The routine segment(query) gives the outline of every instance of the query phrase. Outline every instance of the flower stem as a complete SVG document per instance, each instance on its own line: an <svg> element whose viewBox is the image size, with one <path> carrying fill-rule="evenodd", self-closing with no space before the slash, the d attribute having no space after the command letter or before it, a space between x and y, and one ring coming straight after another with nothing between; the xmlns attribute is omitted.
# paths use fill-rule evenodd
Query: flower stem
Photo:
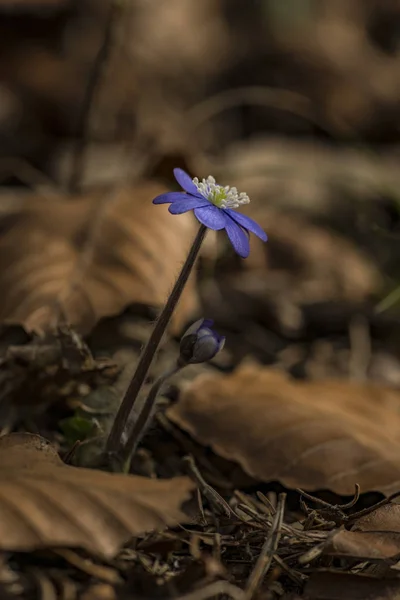
<svg viewBox="0 0 400 600"><path fill-rule="evenodd" d="M122 443L121 438L136 400L147 375L153 359L176 306L178 302L195 262L206 233L207 229L204 225L201 225L180 273L176 281L173 289L156 323L149 339L143 351L136 369L121 404L116 416L108 438L106 444L105 453L109 455L117 455L120 449Z"/></svg>
<svg viewBox="0 0 400 600"><path fill-rule="evenodd" d="M119 454L115 458L115 463L122 465L125 472L129 472L130 465L132 458L141 439L149 426L154 414L153 409L158 392L167 379L182 369L186 364L182 365L176 364L154 382L151 388L142 408L130 432L126 444L119 450Z"/></svg>

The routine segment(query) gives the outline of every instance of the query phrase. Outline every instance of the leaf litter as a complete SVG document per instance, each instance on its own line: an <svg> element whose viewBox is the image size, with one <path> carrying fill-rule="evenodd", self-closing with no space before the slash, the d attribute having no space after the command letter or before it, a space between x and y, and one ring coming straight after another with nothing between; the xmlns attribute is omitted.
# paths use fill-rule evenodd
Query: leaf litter
<svg viewBox="0 0 400 600"><path fill-rule="evenodd" d="M144 477L119 475L69 466L64 464L53 447L41 437L26 433L16 434L0 437L0 543L1 549L9 551L29 551L42 548L55 547L82 548L96 555L112 558L123 544L132 537L188 520L181 509L183 503L188 500L194 486L188 478L176 478L169 480L152 480Z"/></svg>
<svg viewBox="0 0 400 600"><path fill-rule="evenodd" d="M279 481L287 487L311 490L328 489L342 495L350 495L357 482L363 491L378 491L388 494L398 491L400 479L400 393L393 389L344 381L321 381L299 382L276 370L254 366L247 366L229 375L203 375L187 385L177 402L167 412L169 418L200 441L225 458L237 461L248 474L261 481Z"/></svg>
<svg viewBox="0 0 400 600"><path fill-rule="evenodd" d="M129 305L136 303L158 307L163 304L174 281L177 268L184 259L195 230L193 220L185 217L169 221L166 206L154 211L151 202L152 197L166 190L150 182L134 188L127 188L96 196L62 200L58 198L27 196L21 207L4 215L0 221L2 232L0 243L0 285L4 291L0 300L0 319L2 323L22 324L28 332L45 333L65 321L80 333L87 334L100 319L120 313ZM190 318L198 304L193 278L185 290L175 321L177 329Z"/></svg>
<svg viewBox="0 0 400 600"><path fill-rule="evenodd" d="M45 551L5 552L0 556L0 595L72 599L177 597L181 600L200 600L218 596L247 600L253 597L293 600L300 598L396 598L399 594L396 560L398 527L396 497L375 505L382 480L386 496L395 488L396 407L398 391L328 380L327 362L336 377L336 354L346 364L340 375L369 377L368 361L376 359L376 344L388 349L390 335L370 332L371 294L379 293L386 259L398 275L398 245L379 242L375 254L370 224L379 225L386 194L395 196L399 180L396 155L379 147L376 155L346 144L307 143L296 134L316 136L316 127L342 143L359 139L359 133L381 140L396 130L398 98L398 60L391 46L395 9L327 2L319 15L297 17L282 29L283 14L266 1L248 11L243 21L240 7L207 1L198 6L181 0L125 10L124 3L112 3L122 11L124 26L99 50L106 57L92 69L105 74L90 129L81 135L90 137L93 173L81 173L81 180L106 181L110 165L125 161L119 175L152 163L154 151L182 151L184 161L195 162L205 176L215 168L258 201L272 244L238 269L232 267L222 251L220 269L213 273L215 293L210 312L238 330L238 343L248 355L246 340L256 343L262 361L276 361L279 346L301 336L302 350L310 344L310 318L317 341L313 351L320 364L305 368L306 377L320 377L318 384L276 380L273 387L285 413L296 403L328 424L325 432L342 431L361 453L353 457L352 473L332 480L330 470L348 462L350 451L338 453L338 438L332 441L332 450L310 447L305 469L297 477L311 491L321 479L341 495L353 493L355 482L378 491L349 500L327 492L299 493L265 480L264 466L235 489L237 463L225 462L208 448L225 455L225 443L213 444L215 423L195 441L162 415L138 452L135 470L154 480L188 471L197 484L198 513L182 527L138 536L114 558L102 561L82 550L46 547ZM8 243L0 246L2 256L0 313L7 322L23 323L27 330L47 335L43 346L36 340L12 350L2 364L5 380L0 395L10 386L8 398L47 398L53 423L49 436L66 451L51 398L69 400L57 403L57 411L80 403L90 387L91 410L102 409L104 379L100 381L96 344L88 343L96 358L87 372L86 357L73 357L58 346L59 322L68 321L81 335L91 331L98 319L115 314L116 330L125 320L119 313L135 301L157 307L164 302L181 257L179 246L185 239L183 220L168 223L173 232L164 231L168 253L161 251L161 229L146 217L138 230L132 216L118 210L118 193L106 202L91 196L46 202L31 195L33 217L19 193L12 200L13 210L0 221ZM22 156L49 163L60 148L47 140L75 136L75 117L105 13L100 5L84 15L83 34L63 37L63 59L54 50L52 22L35 2L19 2L18 13L39 16L41 37L21 45L26 21L19 15L7 29L1 123ZM301 93L312 119L293 113L287 121L284 108L230 105L233 96L246 98L240 82L259 81L259 72L269 80L301 81ZM346 329L360 302L369 309L365 322L367 351L355 367L347 354L330 337L341 301L340 326ZM241 436L237 435L238 459L230 446L227 458L252 466L264 440L253 440L253 420L242 418L249 448L258 450L249 457ZM212 88L236 83L220 95L229 101L218 108L218 94L181 116L187 104L202 96L204 75ZM293 461L297 444L308 440L298 433L282 438L283 457ZM138 121L143 144L123 152L118 141L131 137L133 121ZM177 329L191 315L197 296L190 293L177 314ZM56 17L72 31L82 23L72 8ZM250 412L255 398L239 385L240 401ZM215 382L216 393L206 385L218 421L219 384ZM110 222L128 227L129 235L109 235ZM239 404L232 401L227 423L244 415ZM271 320L281 334L267 352ZM365 245L348 229L357 224L369 240ZM111 264L122 264L127 273L113 281ZM179 380L162 400L164 407L183 385ZM101 349L118 346L113 329ZM285 129L285 140L270 138L277 125ZM24 421L22 427L43 432L42 423ZM235 145L230 138L242 129L250 134ZM263 89L258 96L282 97L280 90ZM82 424L75 416L73 435L82 435ZM142 216L132 192L128 192L136 216ZM222 149L208 157L204 145ZM166 365L174 344L163 350ZM29 112L29 127L17 103ZM323 364L324 345L332 352ZM391 359L398 355L396 334ZM275 420L264 429L270 438ZM256 122L268 136L253 131ZM268 468L278 454L273 446ZM358 479L364 465L372 470ZM174 250L175 268L167 262ZM271 214L270 206L288 213ZM285 265L285 255L298 260ZM131 189L140 196L142 184ZM263 57L261 70L258 61L260 47ZM187 117L197 113L194 126ZM133 332L133 346L141 339ZM16 402L17 417L24 412Z"/></svg>
<svg viewBox="0 0 400 600"><path fill-rule="evenodd" d="M149 477L148 483L168 484L158 478L187 472L187 465L191 466L190 474L197 486L198 516L167 521L164 495L154 488L156 514L148 529L163 529L167 524L186 523L181 529L146 535L142 517L137 528L132 514L137 514L134 489L129 495L130 506L129 525L115 542L115 532L106 529L99 538L65 531L52 527L52 511L47 511L43 521L45 529L51 526L53 537L49 536L41 546L51 554L51 571L44 569L32 538L25 535L19 547L5 546L11 558L6 562L18 584L23 587L25 578L32 580L43 590L56 590L71 581L66 574L65 562L73 584L85 578L88 594L93 578L115 582L109 590L118 589L118 599L146 585L147 596L152 597L159 585L169 586L172 579L181 597L199 600L193 589L193 579L204 598L217 594L225 594L239 600L246 600L258 590L268 589L281 596L284 589L300 591L311 575L328 561L341 559L349 571L355 567L355 578L365 578L373 567L379 564L395 573L397 535L396 524L390 525L383 535L378 526L370 531L357 530L358 521L331 522L317 507L314 516L293 511L271 493L268 497L233 492L205 456L206 449L193 445L196 461L179 459L187 450L179 436L178 448L171 442L171 438L162 425L151 433L159 452L154 452L148 440L139 453L135 468ZM365 436L375 452L381 452L383 443L374 446L372 432L364 421L379 423L381 432L394 432L398 392L384 388L366 392L367 386L345 382L324 381L304 383L291 381L288 377L271 370L254 368L245 383L241 381L243 374L241 369L228 376L213 376L210 385L204 377L185 384L178 402L167 413L174 423L189 431L183 423L171 416L182 407L182 401L197 389L203 390L214 408L203 437L193 434L197 440L219 452L212 442L215 427L227 401L228 424L235 414L247 436L243 447L237 429L229 434L239 452L246 458L245 447L259 441L252 428L254 396L270 397L268 390L271 385L282 416L289 410L290 398L297 398L306 418L311 413L322 411L322 419L330 421L331 430L342 427L349 413L352 426L356 427L355 443L365 443ZM95 479L105 474L80 468L68 472L80 482L72 484L69 492L62 495L72 509L75 505L73 495L76 488L87 490L87 484L96 491ZM290 488L300 486L313 490L319 487L316 483L321 473L328 479L328 468L335 460L327 460L315 464L309 486L302 476L289 483L282 477L282 482ZM57 460L61 484L48 464L45 470L52 483L41 486L40 497L48 490L64 485L64 470L72 469ZM35 486L30 480L41 481L42 462L38 460L38 468L30 468L31 479L24 474L18 489ZM125 499L120 503L127 488L125 484L110 493L117 506L118 516L124 518ZM22 566L15 572L14 562L20 563L18 548L30 551L30 570ZM351 494L354 489L354 476L332 488L341 494ZM367 412L361 429L366 428L367 435L358 435L356 421L363 412ZM87 527L99 513L94 510L81 513ZM233 378L231 392L219 389L219 380ZM268 374L257 393L258 369ZM113 558L119 547L133 535L133 543ZM203 396L196 393L194 401L198 412L203 408ZM254 476L258 486L270 480L249 470ZM323 411L325 394L327 406L338 404L336 419L334 409ZM86 332L86 316L75 327L81 332ZM135 573L134 582L124 583L124 575ZM29 345L15 351L17 355L31 352ZM114 551L109 553L101 545L113 542ZM222 456L244 463L232 454L221 451ZM268 437L268 428L261 419L265 441ZM176 504L178 513L189 493ZM68 513L59 522L69 527ZM58 315L50 311L48 317L57 323ZM199 569L194 578L190 570L195 563ZM80 371L79 360L70 364L72 374L74 365ZM106 566L99 563L99 555L107 558ZM11 485L11 497L16 497L15 486ZM90 558L80 550L71 551L71 547L86 550ZM203 422L196 413L196 427ZM284 446L289 454L290 443L283 442ZM386 406L379 417L379 405ZM364 481L357 479L365 493ZM276 422L270 426L276 434ZM26 504L33 502L28 494ZM62 361L63 353L54 362ZM247 418L241 410L247 408ZM339 401L343 395L348 401ZM40 330L47 332L47 325ZM65 508L61 501L57 506ZM111 542L104 537L110 535ZM30 508L29 515L35 514Z"/></svg>
<svg viewBox="0 0 400 600"><path fill-rule="evenodd" d="M283 582L286 589L301 590L311 574L328 560L346 560L345 566L350 570L355 566L363 572L353 576L365 578L377 562L394 572L397 536L396 526L388 524L388 533L382 537L379 527L372 531L357 531L358 521L331 522L317 509L315 518L290 510L270 494L267 498L230 491L223 485L218 469L211 474L201 446L196 451L197 467L193 470L193 460L181 461L182 451L187 452L179 440L177 449L172 443L171 436L158 427L152 434L159 452L156 455L147 440L136 466L151 477L170 476L187 470L184 465L190 464L198 489L199 514L195 518L185 519L186 525L179 530L171 530L146 536L142 517L137 530L130 514L130 526L114 545L114 553L134 532L135 542L113 558L108 558L107 567L115 570L115 586L119 598L145 584L148 598L155 594L155 580L167 587L172 579L179 594L192 600L193 584L190 568L194 561L200 569L194 578L205 596L220 593L243 600L257 589L269 589L281 594ZM394 415L399 395L395 390L377 389L361 411L362 404L365 400L366 386L344 382L294 382L282 374L272 370L252 366L247 377L240 369L231 375L201 377L185 384L176 405L167 411L168 416L182 427L189 430L171 415L180 409L182 401L192 394L196 410L201 412L205 394L213 405L212 418L206 425L205 439L195 438L218 451L212 442L215 427L227 401L228 424L236 414L246 435L245 441L250 450L253 439L251 422L247 421L240 407L247 407L247 418L255 420L251 407L255 397L269 398L269 385L279 398L281 415L286 413L290 404L289 399L298 395L299 405L315 411L323 401L324 388L332 406L338 401L337 411L342 418L353 410L367 413L369 420L377 418L379 404L389 411L379 417L380 430L391 432L395 430ZM39 567L30 571L22 567L19 574L10 565L19 585L23 585L23 577L40 582L42 587L59 589L59 580L68 581L62 561L66 561L73 580L114 577L101 572L98 555L109 556L101 545L105 540L91 539L82 541L83 534L61 538L61 554L56 553L59 532L56 526L53 535L44 544L52 556L52 574L43 568L36 550L30 550L31 563L38 561ZM89 485L96 491L96 478L106 474L60 465L47 465L44 470L51 481L47 488L56 492L59 482L53 471L59 468L62 486L64 482L64 470L69 470L68 484L77 475L78 482L61 498L70 499L77 487ZM154 489L158 521L148 528L164 529L165 497ZM112 487L112 500L117 506L118 515L124 515L125 500L119 500L127 489L124 483L117 491ZM93 567L80 554L68 555L66 547L85 548L90 554ZM36 468L28 469L33 481L41 481L41 460ZM377 542L367 556L362 534L371 535L370 540ZM295 484L313 490L319 471L315 469L312 487L307 487L303 479ZM133 582L123 583L124 574L131 573L133 568L136 574ZM343 495L354 491L354 480L348 479ZM92 522L97 513L96 509L85 516L85 527ZM239 434L232 432L236 447L244 452ZM335 421L333 409L322 417L333 421L333 427L342 421ZM220 390L219 381L230 378L233 384ZM134 489L129 495L133 515L136 509ZM343 395L345 388L348 407L337 399ZM261 419L265 441L268 437L268 428ZM47 528L53 514L47 511L45 520ZM256 476L255 480L261 487L264 476ZM19 554L14 551L10 556L19 562ZM196 426L203 423L196 412ZM147 479L148 483L167 483L162 481ZM261 387L259 371L266 372L266 380L261 376ZM24 535L26 545L33 538ZM335 538L340 550L333 550ZM216 566L210 564L210 551ZM23 489L24 475L18 489ZM352 536L344 540L343 532ZM313 390L316 396L307 400ZM12 489L11 498L18 496ZM33 485L27 477L29 489ZM75 506L73 497L69 505ZM206 384L210 377L213 384ZM256 418L260 422L260 410ZM354 417L352 425L358 420Z"/></svg>

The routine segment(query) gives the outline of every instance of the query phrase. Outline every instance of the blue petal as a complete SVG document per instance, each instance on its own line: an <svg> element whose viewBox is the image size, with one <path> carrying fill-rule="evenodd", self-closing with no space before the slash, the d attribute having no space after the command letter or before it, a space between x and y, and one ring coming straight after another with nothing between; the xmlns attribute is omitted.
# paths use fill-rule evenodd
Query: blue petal
<svg viewBox="0 0 400 600"><path fill-rule="evenodd" d="M173 171L176 180L183 189L187 192L193 195L199 195L199 192L196 186L190 177L186 172L179 168L175 168Z"/></svg>
<svg viewBox="0 0 400 600"><path fill-rule="evenodd" d="M248 235L237 223L230 219L227 219L226 227L225 228L228 236L237 254L243 258L247 258L250 250L249 243Z"/></svg>
<svg viewBox="0 0 400 600"><path fill-rule="evenodd" d="M153 204L158 204L171 203L182 200L182 199L186 198L190 198L192 197L182 192L168 192L158 196L153 200Z"/></svg>
<svg viewBox="0 0 400 600"><path fill-rule="evenodd" d="M170 206L168 211L172 214L181 214L189 211L195 209L200 209L210 204L206 199L202 198L195 198L186 194L180 194L181 199L174 201Z"/></svg>
<svg viewBox="0 0 400 600"><path fill-rule="evenodd" d="M243 228L253 233L263 241L267 241L267 235L264 231L253 219L234 210L230 209L225 209L225 212L228 213L231 218Z"/></svg>
<svg viewBox="0 0 400 600"><path fill-rule="evenodd" d="M201 325L201 327L212 328L213 324L214 324L214 320L210 319L203 319L203 321Z"/></svg>
<svg viewBox="0 0 400 600"><path fill-rule="evenodd" d="M224 214L222 210L208 202L206 203L209 205L198 208L195 208L194 213L197 219L204 225L209 228L213 230L219 230L224 229L229 218Z"/></svg>

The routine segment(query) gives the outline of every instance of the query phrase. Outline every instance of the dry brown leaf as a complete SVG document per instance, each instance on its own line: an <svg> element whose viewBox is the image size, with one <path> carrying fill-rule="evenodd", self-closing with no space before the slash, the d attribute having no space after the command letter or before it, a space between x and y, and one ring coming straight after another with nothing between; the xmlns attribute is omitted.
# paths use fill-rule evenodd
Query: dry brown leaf
<svg viewBox="0 0 400 600"><path fill-rule="evenodd" d="M194 484L187 478L179 477L169 480L154 480L142 477L115 474L65 465L49 442L37 435L22 433L8 435L0 438L0 546L2 550L26 551L49 547L78 547L108 558L112 557L129 538L150 530L163 528L187 520L180 507L189 497Z"/></svg>
<svg viewBox="0 0 400 600"><path fill-rule="evenodd" d="M28 331L42 332L54 327L62 315L82 333L88 332L100 318L117 314L130 304L137 303L160 306L164 303L194 237L196 228L189 214L176 217L169 215L166 206L153 206L151 199L165 190L153 184L144 185L115 192L104 198L78 198L65 201L55 198L27 197L15 214L8 214L0 219L2 234L0 242L0 321L23 324ZM175 324L179 328L190 316L197 304L193 279L186 288L178 309Z"/></svg>
<svg viewBox="0 0 400 600"><path fill-rule="evenodd" d="M325 554L344 557L348 557L372 561L377 561L389 559L393 559L400 555L400 532L386 532L374 531L368 532L340 530L330 539L324 550Z"/></svg>
<svg viewBox="0 0 400 600"><path fill-rule="evenodd" d="M329 381L301 382L288 379L283 373L266 368L247 366L230 375L204 375L197 378L183 390L178 402L168 410L168 417L204 444L211 446L216 453L231 460L237 461L248 474L262 481L278 480L288 487L315 490L325 488L344 495L351 495L357 482L363 492L375 490L388 494L398 491L400 484L400 392L390 389L345 381Z"/></svg>
<svg viewBox="0 0 400 600"><path fill-rule="evenodd" d="M357 520L354 524L351 531L341 530L337 532L334 536L330 538L324 550L326 554L345 556L370 560L376 560L393 559L400 556L400 505L395 503L389 503L378 508L372 512Z"/></svg>
<svg viewBox="0 0 400 600"><path fill-rule="evenodd" d="M385 579L347 573L323 571L312 574L306 585L304 595L307 600L397 600L400 596L400 584L399 580L393 579Z"/></svg>
<svg viewBox="0 0 400 600"><path fill-rule="evenodd" d="M372 512L358 519L353 526L353 530L357 531L368 532L375 531L396 532L400 534L400 505L392 502L378 508Z"/></svg>

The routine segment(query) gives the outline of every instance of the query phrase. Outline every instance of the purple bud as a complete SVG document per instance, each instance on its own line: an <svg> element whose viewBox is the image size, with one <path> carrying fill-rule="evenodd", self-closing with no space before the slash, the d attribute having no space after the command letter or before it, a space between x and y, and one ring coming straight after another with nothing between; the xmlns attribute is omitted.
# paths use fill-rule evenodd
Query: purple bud
<svg viewBox="0 0 400 600"><path fill-rule="evenodd" d="M193 324L185 333L182 338L180 344L180 362L184 364L190 364L206 362L214 357L223 347L225 342L225 338L212 329L213 321L206 319L200 319Z"/></svg>

